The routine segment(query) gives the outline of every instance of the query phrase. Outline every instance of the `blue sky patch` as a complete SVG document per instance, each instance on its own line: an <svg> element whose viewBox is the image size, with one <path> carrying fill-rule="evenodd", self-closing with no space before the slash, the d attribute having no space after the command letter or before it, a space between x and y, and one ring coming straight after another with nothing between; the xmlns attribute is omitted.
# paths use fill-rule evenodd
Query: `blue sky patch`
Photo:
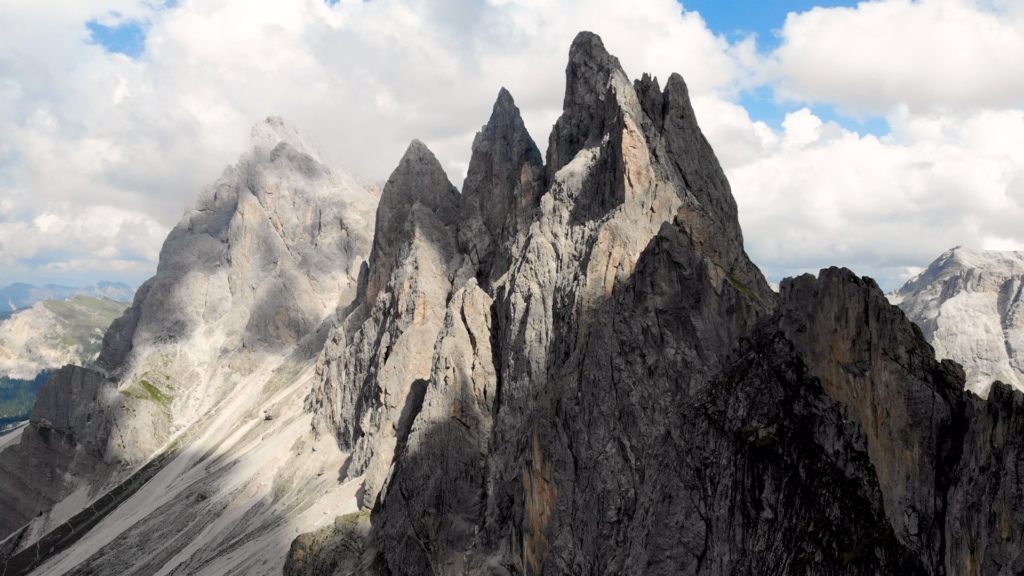
<svg viewBox="0 0 1024 576"><path fill-rule="evenodd" d="M101 45L109 52L123 54L133 59L139 58L145 49L146 33L141 22L129 21L113 26L104 25L94 20L86 23L91 35L92 42Z"/></svg>
<svg viewBox="0 0 1024 576"><path fill-rule="evenodd" d="M738 103L746 109L752 120L764 122L775 131L781 131L786 114L794 112L803 108L808 108L824 122L834 122L846 129L864 135L870 134L880 137L889 133L890 128L886 119L881 116L869 116L859 117L842 113L832 105L800 102L777 102L771 87L763 86L754 90L750 90L743 93Z"/></svg>
<svg viewBox="0 0 1024 576"><path fill-rule="evenodd" d="M685 10L699 12L713 33L723 35L731 42L738 42L752 33L756 34L758 51L762 54L769 54L781 45L779 34L790 11L799 13L808 11L815 7L855 7L859 0L678 0ZM864 135L869 134L881 136L889 133L890 127L883 116L857 117L843 113L831 105L797 102L778 102L771 86L762 86L743 93L738 103L744 107L754 121L763 121L775 130L780 131L786 114L806 107L825 122L832 121L846 129Z"/></svg>
<svg viewBox="0 0 1024 576"><path fill-rule="evenodd" d="M757 33L757 43L760 51L771 51L778 47L780 43L775 31L781 30L789 12L805 12L817 6L824 7L853 7L858 4L858 0L687 0L679 0L686 10L699 12L711 30L716 33L725 35L729 40L734 41L753 33Z"/></svg>

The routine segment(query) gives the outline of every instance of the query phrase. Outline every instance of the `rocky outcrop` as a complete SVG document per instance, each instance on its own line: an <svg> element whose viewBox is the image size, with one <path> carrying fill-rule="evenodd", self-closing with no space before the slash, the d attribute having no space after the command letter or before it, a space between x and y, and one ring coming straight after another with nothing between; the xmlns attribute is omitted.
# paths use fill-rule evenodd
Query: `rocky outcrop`
<svg viewBox="0 0 1024 576"><path fill-rule="evenodd" d="M340 303L352 300L360 262L366 253L372 225L368 218L374 199L349 175L328 169L301 135L279 118L271 117L253 129L254 149L202 192L195 206L171 232L162 249L157 275L145 284L128 316L119 324L98 363L114 374L132 367L124 362L126 350L183 341L200 334L225 341L209 352L218 357L222 347L232 351L270 349L292 345L317 327Z"/></svg>
<svg viewBox="0 0 1024 576"><path fill-rule="evenodd" d="M397 378L380 367L356 371L333 368L393 357L389 341L361 336L409 313L381 306L349 317L321 358L321 382L309 403L322 432L332 431L357 454L377 445L384 463L369 474L363 511L294 541L285 574L879 574L981 574L1016 561L1015 503L1023 496L1015 465L1020 395L1003 389L986 402L963 391L964 373L953 361L938 361L920 331L890 304L874 282L837 268L785 281L776 295L746 255L729 184L698 127L683 78L673 74L663 91L649 75L632 84L595 35L582 32L570 49L564 110L553 130L543 168L505 90L476 140L459 214L458 250L418 273L452 280L421 304L447 310L420 349L433 351L429 374ZM383 409L392 426L379 426L365 407L393 388L416 400L396 419L398 403ZM377 302L404 300L406 287L378 280ZM374 246L394 243L393 254L409 243L382 226L379 214ZM366 278L389 278L392 271L371 258Z"/></svg>
<svg viewBox="0 0 1024 576"><path fill-rule="evenodd" d="M925 270L889 296L890 301L897 305L919 326L939 357L953 359L962 364L967 374L967 387L978 395L986 396L993 381L1000 380L1019 390L1024 390L1024 267L1024 253L1016 252L978 251L957 247L943 254Z"/></svg>
<svg viewBox="0 0 1024 576"><path fill-rule="evenodd" d="M889 525L900 542L934 574L941 565L944 540L945 497L950 488L951 472L961 457L966 420L961 368L950 361L937 362L931 349L899 310L889 304L873 281L856 277L850 271L826 270L817 280L807 275L782 282L780 290L784 304L780 327L822 388L837 403L846 407L847 418L858 424L865 441L864 450L874 470Z"/></svg>
<svg viewBox="0 0 1024 576"><path fill-rule="evenodd" d="M528 133L511 94L502 87L488 122L476 136L472 150L472 155L459 204L459 247L469 258L483 284L487 286L498 280L508 271L513 255L521 250L534 217L544 185L543 160L539 150Z"/></svg>
<svg viewBox="0 0 1024 576"><path fill-rule="evenodd" d="M393 455L386 487L365 503L374 509L371 539L381 561L397 573L447 572L482 564L505 564L536 572L549 562L595 562L608 542L596 536L615 515L607 506L625 491L635 463L661 449L664 435L682 421L660 413L662 399L700 392L760 317L771 313L776 297L743 252L740 235L712 235L720 205L704 206L698 195L730 194L710 147L697 162L673 161L674 124L664 120L693 114L679 108L686 89L679 78L654 102L649 84L643 87L651 115L642 108L637 90L595 35L581 34L571 48L565 112L553 131L545 177L508 93L501 92L490 121L476 138L466 191L461 200L460 246L465 252L450 291L434 300L448 303L444 324L433 339L433 365L406 441ZM312 408L343 406L355 395L327 379ZM641 373L653 377L641 397L633 397L621 387ZM387 389L387 375L378 370L362 383L362 390ZM335 408L343 447L353 419ZM468 265L480 282L460 283L461 273ZM379 219L375 243L389 239ZM334 363L358 357L349 346ZM384 354L384 346L359 352L364 357ZM548 559L555 548L572 556ZM535 192L542 183L547 190L535 201ZM505 221L479 226L485 218ZM372 257L367 276L376 276ZM687 177L703 187L691 190ZM359 441L377 442L371 433ZM321 361L331 364L331 349Z"/></svg>
<svg viewBox="0 0 1024 576"><path fill-rule="evenodd" d="M329 337L317 369L320 380L307 402L317 413L315 429L336 435L343 450L352 452L352 459L346 473L349 478L364 475L365 498L372 503L384 486L395 455L406 442L412 420L418 413L430 374L432 347L443 322L445 302L456 274L458 193L433 155L421 142L413 141L385 186L377 211L376 229L368 267L362 275L355 301L344 313L342 321Z"/></svg>
<svg viewBox="0 0 1024 576"><path fill-rule="evenodd" d="M1021 443L1024 432L1024 395L1008 385L997 381L992 387L986 400L967 394L969 427L963 443L963 457L951 475L953 482L946 498L947 508L945 528L948 540L945 552L946 573L973 576L989 574L1018 574L1024 572L1024 551L1022 547L1024 520L1024 454Z"/></svg>

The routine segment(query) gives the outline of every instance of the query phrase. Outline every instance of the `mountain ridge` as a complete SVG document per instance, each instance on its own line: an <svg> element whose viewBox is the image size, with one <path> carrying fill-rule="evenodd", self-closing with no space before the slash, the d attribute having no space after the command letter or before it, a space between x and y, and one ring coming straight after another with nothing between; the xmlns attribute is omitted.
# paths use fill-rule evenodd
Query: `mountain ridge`
<svg viewBox="0 0 1024 576"><path fill-rule="evenodd" d="M295 510L305 510L316 501L303 491L337 492L314 468L337 457L335 450L307 457L311 465L296 465L302 434L310 426L300 411L305 379L339 303L351 298L361 260L368 251L372 222L366 222L377 195L345 173L320 163L282 120L272 117L254 128L253 148L206 188L165 241L156 275L140 287L130 308L107 329L99 358L91 368L69 367L59 370L41 390L29 426L20 432L20 442L4 449L0 465L9 481L0 486L1 529L16 558L32 558L40 541L71 555L50 559L62 572L96 554L103 571L152 570L151 566L192 548L197 563L209 560L210 546L175 536L185 523L218 519L238 486L249 486L255 513L247 529L254 542L271 543L248 561L261 561L261 554L283 555L277 509L261 487L278 476L282 487L301 480L305 487L285 499ZM237 426L277 430L285 464L265 462L245 477L226 473L234 468L222 463L217 474L195 476L205 457L231 445L231 456L243 462L258 462L267 455L254 450L259 437L236 437ZM142 502L150 517L137 524L125 524L116 505L135 492L174 504L153 509ZM138 556L136 550L162 531L168 535L151 559ZM92 510L98 515L81 521L100 523L75 544L77 519ZM183 518L173 514L181 506L196 506L196 494L206 494L210 502ZM266 421L254 404L275 412L276 418ZM234 539L230 529L218 538ZM173 483L181 473L191 479ZM281 142L267 142L283 132ZM90 509L92 501L109 502Z"/></svg>
<svg viewBox="0 0 1024 576"><path fill-rule="evenodd" d="M119 302L130 302L134 295L135 290L130 286L121 282L101 281L81 288L49 284L39 287L20 282L16 282L0 289L0 313L6 313L29 307L38 302L49 299L60 300L67 300L77 295L81 295L99 298L106 298Z"/></svg>
<svg viewBox="0 0 1024 576"><path fill-rule="evenodd" d="M986 400L964 391L965 373L954 361L938 361L922 334L870 279L838 267L782 281L777 295L746 254L729 183L698 125L683 77L630 79L596 34L582 32L570 47L564 106L543 162L510 94L503 89L474 143L464 191L459 195L426 145L414 140L385 185L370 221L375 191L351 186L273 117L254 131L254 148L202 194L165 242L157 275L139 289L134 305L108 330L97 369L67 367L52 378L19 442L0 452L0 467L19 483L0 488L5 560L46 573L264 573L307 574L677 574L828 573L982 574L1024 570L1020 525L1024 525L1023 396L1000 382ZM68 515L148 469L153 473L76 541L58 540ZM52 544L58 551L37 561L33 553Z"/></svg>
<svg viewBox="0 0 1024 576"><path fill-rule="evenodd" d="M20 309L7 319L0 321L0 376L8 376L21 379L31 379L44 370L52 370L71 363L83 365L91 364L99 354L103 335L112 321L123 313L127 305L104 298L76 295L66 300L43 300L26 309Z"/></svg>

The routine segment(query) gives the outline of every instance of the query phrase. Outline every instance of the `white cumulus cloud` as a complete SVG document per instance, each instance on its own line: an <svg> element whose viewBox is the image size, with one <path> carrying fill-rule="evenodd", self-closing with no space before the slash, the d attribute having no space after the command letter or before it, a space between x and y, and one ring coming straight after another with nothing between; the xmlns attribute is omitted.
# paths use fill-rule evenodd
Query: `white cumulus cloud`
<svg viewBox="0 0 1024 576"><path fill-rule="evenodd" d="M765 141L761 158L733 169L730 175L741 211L748 251L773 279L839 263L860 273L873 276L894 289L906 268L924 265L953 245L968 245L989 249L1005 249L1011 243L993 244L988 238L1022 238L1019 223L1024 221L1024 207L1006 193L1024 164L1024 114L980 112L955 120L944 116L928 119L897 114L892 117L893 133L884 137L862 135L822 120L805 108L787 115L780 139ZM935 125L950 125L927 138L920 137L916 131L933 132Z"/></svg>
<svg viewBox="0 0 1024 576"><path fill-rule="evenodd" d="M799 100L835 103L855 112L886 113L895 106L906 105L915 111L975 107L1024 106L1024 76L1019 72L1024 58L1024 10L1019 2L980 0L876 0L861 2L855 7L818 8L788 17L781 31L783 43L773 55L769 73L778 76L782 95Z"/></svg>
<svg viewBox="0 0 1024 576"><path fill-rule="evenodd" d="M684 12L675 0L647 0L629 4L612 0L556 2L531 0L434 2L389 0L326 2L322 0L223 0L181 3L167 8L162 2L138 0L67 1L61 10L35 2L20 0L0 5L0 153L0 188L8 216L0 225L0 237L11 238L30 230L32 239L5 245L3 257L9 264L0 285L38 268L39 234L50 236L48 254L59 261L63 244L69 270L95 245L80 242L70 228L43 232L34 225L54 202L69 206L72 213L85 213L90 207L113 206L134 214L143 214L165 234L202 187L247 148L249 127L269 114L283 115L305 129L339 163L374 178L385 179L413 137L429 144L459 186L466 167L473 135L486 120L501 85L511 90L542 149L561 108L566 52L575 33L584 28L600 33L631 74L684 72L695 94L734 93L741 79L751 75L752 43L732 44L710 32L698 14ZM136 24L146 31L145 49L137 60L108 51L91 40L86 24L92 20L108 26ZM111 254L107 247L100 258L125 260L125 254Z"/></svg>
<svg viewBox="0 0 1024 576"><path fill-rule="evenodd" d="M0 286L16 280L78 282L76 278L140 281L153 271L160 242L204 184L211 182L248 147L249 127L269 114L281 114L306 131L337 163L375 179L385 179L413 137L428 143L458 186L466 169L473 135L486 121L500 86L510 89L541 149L561 108L567 49L578 30L597 31L633 78L650 71L663 81L674 70L686 77L701 124L733 183L750 254L772 278L837 263L877 277L888 287L953 245L1015 246L1024 242L1017 225L1024 209L1024 77L1017 70L1023 59L1024 8L1015 0L872 0L850 8L819 8L790 16L781 27L779 49L759 54L753 37L729 40L710 31L701 16L672 0L373 0L213 0L170 4L156 0L63 0L59 5L22 0L0 3L0 218ZM138 25L146 34L144 49L137 59L110 52L92 40L86 22ZM750 89L769 90L782 102L808 104L777 128L753 119L738 101ZM847 114L884 116L892 130L873 136L820 112L820 106Z"/></svg>

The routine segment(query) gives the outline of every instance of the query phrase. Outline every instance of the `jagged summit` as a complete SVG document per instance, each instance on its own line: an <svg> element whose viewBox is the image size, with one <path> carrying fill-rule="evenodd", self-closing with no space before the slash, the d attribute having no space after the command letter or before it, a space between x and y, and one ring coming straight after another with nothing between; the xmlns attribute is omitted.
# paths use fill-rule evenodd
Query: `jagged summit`
<svg viewBox="0 0 1024 576"><path fill-rule="evenodd" d="M600 38L591 32L580 32L570 47L569 60L566 70L566 87L563 104L563 113L556 123L549 138L547 153L547 170L549 178L568 163L581 149L598 144L605 131L605 125L614 120L620 106L635 113L635 96L631 98L624 88L629 86L629 81L618 60L606 51Z"/></svg>
<svg viewBox="0 0 1024 576"><path fill-rule="evenodd" d="M494 106L494 110L510 111L516 106L511 93L503 86L499 89L499 93Z"/></svg>
<svg viewBox="0 0 1024 576"><path fill-rule="evenodd" d="M420 141L414 139L407 148L397 167L390 176L381 197L381 204L393 209L404 206L409 207L415 203L419 203L436 213L438 217L447 224L453 223L455 214L449 209L458 201L458 191L449 181L443 167L426 145ZM389 229L385 228L382 237L387 236Z"/></svg>
<svg viewBox="0 0 1024 576"><path fill-rule="evenodd" d="M961 246L957 246L943 253L924 270L909 280L905 285L894 291L890 298L898 301L906 292L927 284L945 280L951 275L972 269L985 270L994 270L1004 274L1024 274L1024 252L1012 251L977 250Z"/></svg>
<svg viewBox="0 0 1024 576"><path fill-rule="evenodd" d="M714 193L731 195L726 186L694 192L668 151L673 138L641 108L634 86L595 35L583 33L574 42L566 72L565 107L551 134L547 172L508 91L500 91L488 122L477 135L459 209L457 250L446 253L443 232L416 235L411 243L387 220L398 207L380 207L375 244L406 246L389 261L370 259L370 299L347 315L320 358L320 381L309 401L318 432L333 431L343 449L354 451L348 477L365 473L364 488L379 558L395 573L450 573L455 566L516 565L519 572L536 573L555 559L553 543L581 568L556 565L554 572L583 572L603 554L593 530L609 530L607 505L626 493L650 489L645 483L622 486L636 459L657 458L666 431L680 426L679 413L653 414L657 402L620 402L620 386L644 374L644 396L683 398L704 388L743 336L774 309L776 297L742 250L741 238L717 236L715 230L739 228L734 215L702 204ZM713 153L686 170L697 186L702 170L714 172ZM434 351L431 357L410 349L414 332L421 349ZM620 450L611 438L629 438L633 446ZM661 483L666 477L652 469L648 482ZM416 535L430 533L438 537L426 544ZM572 485L592 487L575 497ZM653 337L657 353L642 349ZM658 318L672 319L666 334ZM395 174L410 171L404 158ZM354 558L353 572L368 569ZM701 136L677 137L687 145ZM416 275L407 272L416 257ZM388 188L404 180L393 176Z"/></svg>
<svg viewBox="0 0 1024 576"><path fill-rule="evenodd" d="M515 248L524 242L529 225L543 190L543 161L540 151L529 134L512 96L506 89L501 88L488 121L474 139L471 158L459 205L459 246L468 256L484 284L497 279L507 271Z"/></svg>
<svg viewBox="0 0 1024 576"><path fill-rule="evenodd" d="M454 234L460 196L458 191L450 182L444 169L431 151L420 140L413 140L385 185L376 212L375 232L369 261L370 271L367 297L371 303L390 278L403 253L413 241L422 236L447 253L455 248L447 246Z"/></svg>
<svg viewBox="0 0 1024 576"><path fill-rule="evenodd" d="M18 539L26 547L149 461L187 430L205 429L231 401L252 400L262 386L247 390L242 383L279 363L294 349L301 362L311 362L321 344L304 353L300 342L316 339L317 329L338 307L354 297L359 267L369 252L376 191L359 186L342 172L322 163L298 131L279 118L272 117L253 128L254 147L213 184L205 188L164 242L156 275L138 289L132 306L105 331L102 352L94 368L68 367L56 373L39 394L48 401L39 403L18 445L5 451L0 467L7 481L0 483L0 537L33 522Z"/></svg>

